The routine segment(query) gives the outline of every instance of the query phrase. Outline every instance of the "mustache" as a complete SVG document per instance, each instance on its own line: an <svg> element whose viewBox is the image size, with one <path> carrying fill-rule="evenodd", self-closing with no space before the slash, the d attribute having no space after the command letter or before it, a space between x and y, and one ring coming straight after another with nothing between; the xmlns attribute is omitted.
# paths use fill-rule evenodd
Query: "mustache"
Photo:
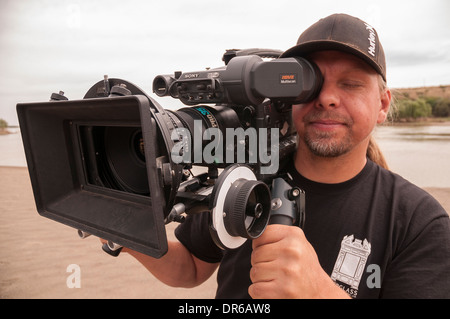
<svg viewBox="0 0 450 319"><path fill-rule="evenodd" d="M330 111L312 111L304 116L302 121L306 124L313 122L324 121L334 121L350 126L353 124L353 120L349 117L341 114Z"/></svg>

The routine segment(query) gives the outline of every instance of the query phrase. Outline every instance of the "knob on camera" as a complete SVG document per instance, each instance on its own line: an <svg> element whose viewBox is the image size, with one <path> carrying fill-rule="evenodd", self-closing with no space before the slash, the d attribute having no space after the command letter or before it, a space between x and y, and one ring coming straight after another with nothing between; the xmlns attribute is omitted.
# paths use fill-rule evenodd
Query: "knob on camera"
<svg viewBox="0 0 450 319"><path fill-rule="evenodd" d="M259 237L265 229L268 222L270 211L270 191L267 185L260 181L241 179L237 179L231 186L226 197L224 208L224 221L225 227L230 235L253 239Z"/></svg>

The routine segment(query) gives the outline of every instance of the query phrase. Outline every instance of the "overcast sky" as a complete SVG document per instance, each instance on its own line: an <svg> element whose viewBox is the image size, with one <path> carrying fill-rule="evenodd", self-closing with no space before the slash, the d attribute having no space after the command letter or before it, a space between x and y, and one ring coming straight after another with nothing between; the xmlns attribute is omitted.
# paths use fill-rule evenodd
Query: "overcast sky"
<svg viewBox="0 0 450 319"><path fill-rule="evenodd" d="M388 85L394 88L450 84L450 0L378 0L374 1L326 0L270 0L172 0L168 1L140 0L0 0L0 116L11 125L18 124L15 107L18 102L47 101L53 92L64 91L69 99L81 99L91 86L102 79L104 74L131 82L151 94L151 84L155 75L172 73L177 70L194 71L223 65L221 58L226 49L259 47L285 50L294 45L301 32L321 18L333 13L347 13L361 18L377 29L387 56ZM184 106L168 98L156 98L164 108L176 108Z"/></svg>

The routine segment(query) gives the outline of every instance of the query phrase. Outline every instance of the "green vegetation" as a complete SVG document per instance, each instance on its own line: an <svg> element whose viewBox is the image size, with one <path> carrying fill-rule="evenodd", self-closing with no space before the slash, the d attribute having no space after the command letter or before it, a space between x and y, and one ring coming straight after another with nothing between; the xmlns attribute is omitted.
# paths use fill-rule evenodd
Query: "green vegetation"
<svg viewBox="0 0 450 319"><path fill-rule="evenodd" d="M8 124L5 120L0 118L0 135L5 135L11 133L6 129L8 128Z"/></svg>
<svg viewBox="0 0 450 319"><path fill-rule="evenodd" d="M8 128L8 123L3 119L0 118L0 130L6 130L7 126Z"/></svg>
<svg viewBox="0 0 450 319"><path fill-rule="evenodd" d="M409 93L394 93L393 112L391 116L393 121L397 121L402 122L422 120L427 119L444 119L444 117L447 121L450 116L450 98L446 97L428 96L425 94L420 94L415 97L411 97Z"/></svg>
<svg viewBox="0 0 450 319"><path fill-rule="evenodd" d="M7 129L13 127L9 125L5 119L0 118L0 135L5 135L13 133Z"/></svg>
<svg viewBox="0 0 450 319"><path fill-rule="evenodd" d="M397 102L397 111L396 118L401 119L406 119L411 118L413 119L429 117L432 115L432 106L423 99L414 100L404 99L406 100L401 100Z"/></svg>

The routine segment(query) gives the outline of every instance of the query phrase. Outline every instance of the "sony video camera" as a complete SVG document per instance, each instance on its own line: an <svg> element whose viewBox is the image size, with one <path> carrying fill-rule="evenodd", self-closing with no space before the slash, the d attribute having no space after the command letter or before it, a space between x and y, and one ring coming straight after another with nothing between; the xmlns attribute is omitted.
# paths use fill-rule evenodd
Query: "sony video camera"
<svg viewBox="0 0 450 319"><path fill-rule="evenodd" d="M171 96L188 106L175 111L165 109L138 87L128 81L106 77L89 89L82 100L68 100L62 92L52 94L50 102L18 103L17 108L28 167L38 212L44 216L78 229L81 237L91 234L109 240L103 250L116 256L123 245L158 259L167 252L166 224L172 221L182 222L186 214L209 212L211 235L219 247L232 249L240 246L245 240L258 237L269 222L301 225L304 218L304 192L290 185L288 178L283 174L282 163L295 149L295 134L291 126L291 105L308 102L316 97L322 85L321 73L313 63L303 58L277 58L282 52L271 50L251 49L247 50L228 50L224 55L225 66L196 72L178 72L168 75L158 75L153 82L153 92L158 96Z"/></svg>

